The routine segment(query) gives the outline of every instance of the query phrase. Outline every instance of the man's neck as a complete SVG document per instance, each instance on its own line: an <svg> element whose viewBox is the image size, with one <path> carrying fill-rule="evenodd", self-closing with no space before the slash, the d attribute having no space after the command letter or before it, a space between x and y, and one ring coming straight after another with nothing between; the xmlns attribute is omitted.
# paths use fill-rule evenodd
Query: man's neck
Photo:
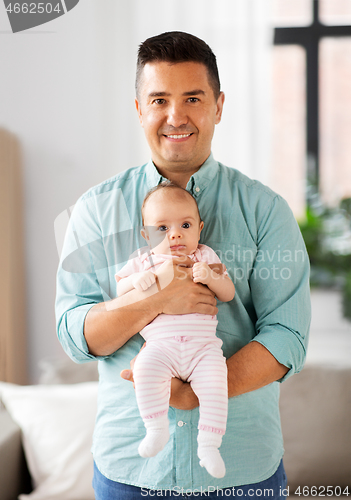
<svg viewBox="0 0 351 500"><path fill-rule="evenodd" d="M191 176L195 171L189 174L190 173L179 173L166 171L158 169L158 170L162 176L181 187L185 189Z"/></svg>
<svg viewBox="0 0 351 500"><path fill-rule="evenodd" d="M200 169L202 164L195 168L172 168L168 169L167 167L160 167L155 164L158 171L162 176L174 183L185 189L192 175Z"/></svg>

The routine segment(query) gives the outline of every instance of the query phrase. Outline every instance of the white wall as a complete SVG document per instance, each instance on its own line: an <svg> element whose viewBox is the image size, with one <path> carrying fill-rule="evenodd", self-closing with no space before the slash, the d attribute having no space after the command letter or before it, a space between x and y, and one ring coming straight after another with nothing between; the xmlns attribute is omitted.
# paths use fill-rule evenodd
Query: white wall
<svg viewBox="0 0 351 500"><path fill-rule="evenodd" d="M115 22L113 29L107 25L113 15L122 22L121 7L110 8L112 16L107 15L104 20L99 19L95 1L85 0L66 15L52 22L29 31L15 34L2 32L11 29L4 10L0 5L0 125L10 130L19 138L22 148L25 202L26 254L28 357L31 381L36 381L38 376L37 361L46 356L64 355L56 338L54 313L55 277L58 260L54 235L54 220L61 212L74 203L86 189L119 171L142 160L135 148L124 148L125 133L132 130L131 123L134 116L133 101L133 73L115 74L108 60L119 57L123 68L127 51L115 49L124 46L123 40L119 40ZM109 109L117 104L122 118L118 124L114 124ZM123 77L124 84L119 86L116 101L107 99L117 81ZM120 153L120 161L116 163L119 154L110 155L111 148ZM104 29L106 36L100 37Z"/></svg>
<svg viewBox="0 0 351 500"><path fill-rule="evenodd" d="M225 113L214 143L214 153L218 159L251 175L264 178L267 141L258 133L255 148L248 140L260 123L251 104L256 101L268 106L267 99L259 100L260 92L266 92L264 75L260 74L260 81L248 88L241 76L252 79L264 60L268 33L264 28L265 13L259 6L261 0L168 0L131 0L127 2L116 0L81 0L74 9L56 20L28 31L12 34L3 4L0 5L0 126L7 128L19 138L22 148L25 206L28 357L31 383L37 381L39 373L38 360L48 356L65 356L56 338L54 316L55 278L58 259L54 234L54 222L57 216L68 207L89 187L129 167L146 162L150 156L134 108L134 72L138 44L149 36L168 30L188 31L205 39L217 54L223 88L227 93ZM244 53L256 45L261 48L261 56L249 50L249 59ZM263 118L260 109L262 123L266 123L267 115Z"/></svg>

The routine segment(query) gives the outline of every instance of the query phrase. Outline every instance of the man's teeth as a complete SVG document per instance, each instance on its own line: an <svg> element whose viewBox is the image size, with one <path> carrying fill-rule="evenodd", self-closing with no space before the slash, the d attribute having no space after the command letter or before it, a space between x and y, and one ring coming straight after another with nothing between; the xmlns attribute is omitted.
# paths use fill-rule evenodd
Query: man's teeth
<svg viewBox="0 0 351 500"><path fill-rule="evenodd" d="M167 137L174 139L179 139L188 137L192 134L188 133L190 134L186 134L172 135L168 135Z"/></svg>

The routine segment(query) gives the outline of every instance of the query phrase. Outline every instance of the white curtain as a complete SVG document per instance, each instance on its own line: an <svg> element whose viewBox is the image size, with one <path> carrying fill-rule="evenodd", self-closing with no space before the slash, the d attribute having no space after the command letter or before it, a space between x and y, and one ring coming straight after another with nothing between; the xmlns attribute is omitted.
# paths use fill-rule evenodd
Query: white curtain
<svg viewBox="0 0 351 500"><path fill-rule="evenodd" d="M272 30L269 24L269 0L135 0L127 2L116 2L112 0L106 0L96 5L101 55L101 73L104 99L103 110L103 142L104 160L113 175L117 164L122 169L145 162L150 155L142 130L139 126L133 104L134 96L134 79L136 56L138 45L147 38L166 31L176 30L189 32L205 40L217 56L222 89L226 96L223 118L216 131L213 144L215 158L227 165L264 182L268 179L267 172L270 159L270 58L272 39Z"/></svg>

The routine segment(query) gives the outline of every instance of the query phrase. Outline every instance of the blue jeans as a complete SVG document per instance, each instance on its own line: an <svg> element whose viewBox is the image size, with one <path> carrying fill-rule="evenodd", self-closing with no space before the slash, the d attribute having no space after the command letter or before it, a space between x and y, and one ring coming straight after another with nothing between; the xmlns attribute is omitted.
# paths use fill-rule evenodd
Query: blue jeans
<svg viewBox="0 0 351 500"><path fill-rule="evenodd" d="M222 489L215 489L211 492L200 492L187 493L175 488L174 491L167 490L163 490L161 495L160 490L150 490L113 481L103 476L94 463L94 472L93 485L96 500L138 500L142 499L151 500L154 498L181 499L200 499L204 498L208 499L233 498L248 497L249 500L281 500L285 498L287 494L286 488L287 480L282 460L275 474L266 480L254 484Z"/></svg>

